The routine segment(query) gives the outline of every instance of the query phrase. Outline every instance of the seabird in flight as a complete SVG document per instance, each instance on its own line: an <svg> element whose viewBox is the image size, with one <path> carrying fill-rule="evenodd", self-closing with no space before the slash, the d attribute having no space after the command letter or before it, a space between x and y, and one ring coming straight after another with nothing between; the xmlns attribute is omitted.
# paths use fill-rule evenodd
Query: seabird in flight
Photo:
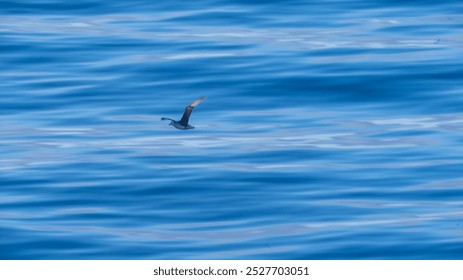
<svg viewBox="0 0 463 280"><path fill-rule="evenodd" d="M194 129L194 126L189 125L188 122L191 114L195 106L196 106L204 100L206 99L206 95L194 101L185 108L184 113L180 121L176 121L172 119L163 117L162 116L161 120L169 120L172 122L168 125L171 125L178 129L183 130Z"/></svg>

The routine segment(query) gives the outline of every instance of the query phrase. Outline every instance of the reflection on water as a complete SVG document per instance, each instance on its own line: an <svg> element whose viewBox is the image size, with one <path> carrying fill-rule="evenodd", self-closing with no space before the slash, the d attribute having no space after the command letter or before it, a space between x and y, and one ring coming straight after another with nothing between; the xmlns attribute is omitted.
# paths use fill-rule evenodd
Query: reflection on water
<svg viewBox="0 0 463 280"><path fill-rule="evenodd" d="M462 47L460 3L450 1L418 7L387 0L375 3L287 1L277 4L208 0L194 5L144 2L84 2L77 4L20 1L6 4L0 15L2 96L0 108L0 216L2 237L0 258L5 259L416 259L460 259L463 245L462 138ZM190 121L197 129L179 132L160 120L162 116L181 117L185 104L205 94L209 98L196 109Z"/></svg>

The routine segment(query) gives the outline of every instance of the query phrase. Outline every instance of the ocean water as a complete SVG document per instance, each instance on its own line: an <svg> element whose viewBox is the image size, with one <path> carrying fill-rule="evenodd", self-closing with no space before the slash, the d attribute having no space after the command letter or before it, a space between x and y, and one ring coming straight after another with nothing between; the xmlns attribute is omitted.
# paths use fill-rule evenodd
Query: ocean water
<svg viewBox="0 0 463 280"><path fill-rule="evenodd" d="M216 0L186 1L114 1L0 0L0 259L463 259L463 5L461 1L321 1L301 0L273 1ZM190 122L196 129L186 131L176 130L160 117L180 118L186 105L203 95L209 97L193 111Z"/></svg>

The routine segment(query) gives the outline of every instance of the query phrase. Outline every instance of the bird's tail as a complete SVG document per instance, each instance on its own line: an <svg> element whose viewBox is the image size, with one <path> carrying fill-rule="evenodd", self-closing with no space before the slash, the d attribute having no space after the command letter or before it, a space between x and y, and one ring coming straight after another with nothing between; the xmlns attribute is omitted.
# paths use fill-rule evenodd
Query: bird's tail
<svg viewBox="0 0 463 280"><path fill-rule="evenodd" d="M162 117L161 119L162 121L166 120L175 121L173 119Z"/></svg>
<svg viewBox="0 0 463 280"><path fill-rule="evenodd" d="M206 99L206 96L204 96L194 101L190 104L187 106L191 107L195 107L196 106L204 100Z"/></svg>

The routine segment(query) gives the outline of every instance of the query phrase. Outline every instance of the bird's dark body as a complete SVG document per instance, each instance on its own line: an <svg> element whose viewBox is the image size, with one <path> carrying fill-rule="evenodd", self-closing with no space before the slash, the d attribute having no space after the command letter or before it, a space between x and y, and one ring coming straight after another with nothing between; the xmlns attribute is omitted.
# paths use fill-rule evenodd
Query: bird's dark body
<svg viewBox="0 0 463 280"><path fill-rule="evenodd" d="M172 119L163 117L162 116L161 120L169 120L172 122L168 125L171 125L178 129L183 130L195 129L194 128L194 126L189 125L188 122L192 112L195 106L196 106L203 101L203 100L207 98L204 96L194 101L185 108L184 113L180 121L176 121Z"/></svg>

